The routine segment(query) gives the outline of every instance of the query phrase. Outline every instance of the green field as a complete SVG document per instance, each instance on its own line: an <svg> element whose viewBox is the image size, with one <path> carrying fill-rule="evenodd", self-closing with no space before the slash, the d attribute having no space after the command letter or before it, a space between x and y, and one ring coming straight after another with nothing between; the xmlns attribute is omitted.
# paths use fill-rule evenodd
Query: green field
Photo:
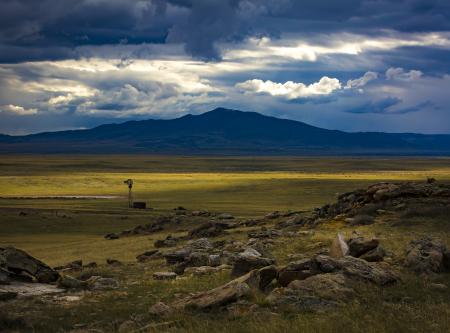
<svg viewBox="0 0 450 333"><path fill-rule="evenodd" d="M202 209L230 213L243 218L257 217L276 210L307 210L334 201L338 194L381 181L423 181L428 177L434 177L442 182L450 182L450 158L246 158L224 157L217 158L133 156L0 156L0 246L12 245L27 251L51 265L60 265L72 260L95 261L101 264L100 272L118 277L125 287L121 291L105 293L79 304L63 306L49 304L36 300L26 304L16 304L10 310L17 314L29 310L36 332L65 332L76 324L96 322L94 327L114 331L120 322L138 314L148 321L147 307L161 299L170 300L176 292L186 293L211 288L229 280L228 275L220 274L193 279L182 279L166 284L151 280L152 271L167 269L160 260L145 267L133 265L136 255L153 247L153 242L169 234L182 234L187 230L175 228L150 236L133 237L110 241L103 238L106 233L120 231L147 222L154 216L170 212L174 207L181 206L191 210ZM402 284L394 288L367 290L362 286L360 291L366 302L355 301L338 311L322 314L307 313L280 315L271 314L266 317L250 316L231 320L224 314L175 317L180 324L165 332L354 332L450 332L450 295L427 289L427 281L406 275ZM394 227L385 221L357 229L365 235L375 235L400 258L409 240L422 235L435 235L450 244L450 224L447 216L432 220L416 218ZM328 224L316 229L314 235L301 239L280 238L273 252L279 263L285 264L289 253L309 253L312 244L329 244L338 230L349 236L354 228L338 224ZM127 189L122 180L133 178L135 199L148 202L153 210L131 210L127 208ZM27 196L55 196L59 195L114 195L114 199L31 199ZM106 258L116 258L128 264L125 270L102 266ZM246 230L237 229L228 236L234 239L246 239ZM450 285L450 277L446 273L435 280Z"/></svg>

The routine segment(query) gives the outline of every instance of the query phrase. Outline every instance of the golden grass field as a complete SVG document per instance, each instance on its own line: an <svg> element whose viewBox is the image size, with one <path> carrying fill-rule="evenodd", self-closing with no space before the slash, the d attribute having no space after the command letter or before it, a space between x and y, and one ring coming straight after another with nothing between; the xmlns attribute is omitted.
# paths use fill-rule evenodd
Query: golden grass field
<svg viewBox="0 0 450 333"><path fill-rule="evenodd" d="M111 156L0 156L0 246L12 245L27 251L51 265L59 265L78 259L103 263L106 258L115 258L131 265L118 269L101 266L99 271L119 278L125 289L104 293L77 305L51 305L34 300L26 304L18 304L9 309L16 314L26 311L35 323L34 332L66 332L79 323L97 322L96 327L114 332L121 321L140 314L146 320L156 320L148 316L147 307L161 299L170 301L176 292L184 293L208 289L228 281L229 277L223 273L192 279L181 279L165 284L151 279L154 270L167 270L161 260L144 267L133 265L136 255L153 248L153 242L171 233L175 235L184 233L176 228L148 236L133 237L110 241L103 238L106 233L119 231L148 222L151 216L167 213L177 206L231 213L239 217L257 217L275 210L307 210L334 201L338 194L381 181L424 181L428 176L450 183L450 158L246 158L224 157L211 158L193 157ZM274 314L267 317L249 316L231 319L223 313L191 316L181 315L175 319L179 324L163 332L397 332L450 332L450 295L429 289L427 280L405 274L403 282L397 287L368 289L362 286L359 291L363 297L336 311L325 313ZM423 235L437 236L450 245L450 222L446 216L435 219L416 218L394 225L388 220L357 228L364 235L377 236L386 247L400 257L408 241ZM336 222L317 227L311 236L299 239L280 238L273 252L279 264L285 264L292 253L309 253L316 243L329 244L338 230L349 236L354 228ZM128 178L135 179L135 200L146 200L154 210L131 210L127 208L127 188L122 181ZM12 196L115 195L116 199L17 199ZM247 230L236 229L226 237L245 240ZM450 274L444 274L436 280L450 286Z"/></svg>

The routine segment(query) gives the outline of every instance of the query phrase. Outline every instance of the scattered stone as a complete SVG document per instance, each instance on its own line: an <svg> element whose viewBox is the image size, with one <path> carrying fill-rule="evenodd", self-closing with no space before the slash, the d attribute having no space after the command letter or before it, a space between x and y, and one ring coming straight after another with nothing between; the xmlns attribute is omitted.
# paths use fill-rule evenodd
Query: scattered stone
<svg viewBox="0 0 450 333"><path fill-rule="evenodd" d="M215 254L213 255L209 255L208 260L208 264L213 267L220 266L221 264L221 259L220 255Z"/></svg>
<svg viewBox="0 0 450 333"><path fill-rule="evenodd" d="M97 291L116 289L119 287L119 283L116 279L110 278L106 278L98 276L93 276L87 280L88 287L92 290Z"/></svg>
<svg viewBox="0 0 450 333"><path fill-rule="evenodd" d="M22 282L13 281L9 285L5 285L0 288L5 291L10 292L16 293L18 298L24 297L37 296L43 295L60 293L65 292L65 289L58 288L57 286L45 283L38 283Z"/></svg>
<svg viewBox="0 0 450 333"><path fill-rule="evenodd" d="M114 259L107 258L109 259L106 259L106 263L109 265L116 266L121 266L122 264L123 263L118 260Z"/></svg>
<svg viewBox="0 0 450 333"><path fill-rule="evenodd" d="M232 215L227 213L222 213L223 214L219 214L217 217L217 219L226 220L232 219L236 218Z"/></svg>
<svg viewBox="0 0 450 333"><path fill-rule="evenodd" d="M0 248L0 265L3 271L2 276L4 276L6 271L8 274L8 279L21 279L22 276L31 276L41 283L49 283L57 281L59 277L59 273L41 261L31 256L24 251L13 247L6 247L4 248Z"/></svg>
<svg viewBox="0 0 450 333"><path fill-rule="evenodd" d="M184 273L189 274L191 274L195 276L209 275L219 271L219 268L217 267L205 266L202 266L198 267L189 267L184 270Z"/></svg>
<svg viewBox="0 0 450 333"><path fill-rule="evenodd" d="M117 332L120 333L127 333L132 332L137 330L138 328L137 324L133 321L132 320L129 320L125 321L118 327Z"/></svg>
<svg viewBox="0 0 450 333"><path fill-rule="evenodd" d="M169 235L165 238L167 239L160 240L156 240L154 244L154 245L156 248L167 247L175 247L179 240L180 239L172 236L173 235Z"/></svg>
<svg viewBox="0 0 450 333"><path fill-rule="evenodd" d="M91 262L87 263L87 264L83 266L83 268L90 269L97 268L98 266L96 262Z"/></svg>
<svg viewBox="0 0 450 333"><path fill-rule="evenodd" d="M172 272L156 272L154 273L153 274L153 278L156 280L172 280L176 279L177 275L176 273Z"/></svg>
<svg viewBox="0 0 450 333"><path fill-rule="evenodd" d="M63 275L58 281L58 286L62 288L69 289L83 289L88 287L88 283L86 281L82 281L75 278L69 275Z"/></svg>
<svg viewBox="0 0 450 333"><path fill-rule="evenodd" d="M195 238L214 237L218 236L224 233L225 228L226 230L226 225L222 223L211 222L207 222L194 229L189 232L189 237Z"/></svg>
<svg viewBox="0 0 450 333"><path fill-rule="evenodd" d="M281 232L280 232L276 230L270 230L264 227L259 231L252 231L248 233L248 237L257 239L260 238L273 238L281 236Z"/></svg>
<svg viewBox="0 0 450 333"><path fill-rule="evenodd" d="M268 214L264 216L264 218L269 219L275 219L280 217L283 215L278 211L273 211L275 212L268 213Z"/></svg>
<svg viewBox="0 0 450 333"><path fill-rule="evenodd" d="M338 233L336 238L333 241L330 248L329 255L334 258L340 258L346 256L349 252L349 248L342 234Z"/></svg>
<svg viewBox="0 0 450 333"><path fill-rule="evenodd" d="M83 266L81 258L80 260L76 260L71 262L67 264L62 266L54 267L54 269L59 271L64 270L70 270L77 271L82 270Z"/></svg>
<svg viewBox="0 0 450 333"><path fill-rule="evenodd" d="M156 303L149 308L149 313L156 316L162 316L162 317L170 315L173 311L173 309L169 306L166 304L162 302L157 302L159 303Z"/></svg>
<svg viewBox="0 0 450 333"><path fill-rule="evenodd" d="M199 250L208 251L214 248L214 247L208 239L209 238L201 238L188 242L187 246L195 250Z"/></svg>
<svg viewBox="0 0 450 333"><path fill-rule="evenodd" d="M160 257L161 253L157 250L150 250L136 256L137 261L140 262L145 262L151 259L155 258Z"/></svg>
<svg viewBox="0 0 450 333"><path fill-rule="evenodd" d="M399 279L397 275L392 270L388 264L382 263L370 263L362 259L349 256L339 259L339 264L342 268L342 270L346 276L350 278L354 278L371 282L381 286L397 282Z"/></svg>

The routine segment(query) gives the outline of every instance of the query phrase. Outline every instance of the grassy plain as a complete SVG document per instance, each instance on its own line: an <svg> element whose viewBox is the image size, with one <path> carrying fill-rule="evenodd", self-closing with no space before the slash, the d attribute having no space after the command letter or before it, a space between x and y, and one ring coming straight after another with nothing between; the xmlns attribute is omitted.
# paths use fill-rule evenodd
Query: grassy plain
<svg viewBox="0 0 450 333"><path fill-rule="evenodd" d="M116 258L126 263L125 269L101 265L97 272L119 278L123 287L119 290L84 297L83 302L60 304L35 299L26 304L14 303L8 310L16 316L26 313L36 332L64 332L83 325L104 331L116 331L121 322L131 318L144 326L150 322L158 323L167 319L153 318L146 309L158 300L172 300L176 293L187 293L212 288L229 280L227 273L163 283L151 279L152 272L167 269L161 259L146 265L134 265L136 255L152 248L154 240L163 238L167 233L183 234L183 228L176 227L152 236L131 237L112 241L103 240L103 235L147 223L152 216L164 214L178 206L232 213L239 217L256 217L275 210L306 210L332 202L338 194L379 181L398 181L423 180L429 176L450 183L450 158L233 158L122 156L0 156L0 246L11 245L21 248L54 266L78 259L103 263L106 258ZM359 291L362 297L335 311L324 313L312 313L248 315L231 318L225 313L181 315L169 319L177 324L160 330L166 332L369 332L450 332L450 293L431 289L428 281L405 273L402 283L395 287L367 289L363 284ZM445 215L432 219L417 217L401 223L386 216L373 225L358 227L358 231L366 235L379 237L383 245L394 253L394 260L400 260L409 241L422 235L438 236L450 245L450 222ZM337 229L349 236L354 228L332 223L317 228L310 236L294 239L282 237L276 241L273 252L279 264L287 263L289 254L314 252L317 246L328 246ZM126 208L127 187L122 183L127 177L135 180L135 199L148 201L154 210L130 210ZM116 195L116 199L18 199L13 197L58 195ZM246 229L236 229L225 237L246 240ZM449 273L432 279L450 286ZM148 327L149 332L159 331Z"/></svg>

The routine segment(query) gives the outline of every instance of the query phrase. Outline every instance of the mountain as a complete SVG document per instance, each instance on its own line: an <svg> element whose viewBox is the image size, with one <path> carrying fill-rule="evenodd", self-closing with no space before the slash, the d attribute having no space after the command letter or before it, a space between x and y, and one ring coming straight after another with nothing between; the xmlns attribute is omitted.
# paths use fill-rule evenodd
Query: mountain
<svg viewBox="0 0 450 333"><path fill-rule="evenodd" d="M51 132L22 136L10 136L0 135L0 153L142 153L165 154L194 154L217 155L223 154L250 155L357 155L388 154L399 155L450 155L450 135L429 135L405 133L401 134L370 132L347 133L342 131L322 129L301 122L266 116L253 112L246 112L220 108L198 115L187 115L173 120L156 120L130 121L119 124L106 124L91 129Z"/></svg>

